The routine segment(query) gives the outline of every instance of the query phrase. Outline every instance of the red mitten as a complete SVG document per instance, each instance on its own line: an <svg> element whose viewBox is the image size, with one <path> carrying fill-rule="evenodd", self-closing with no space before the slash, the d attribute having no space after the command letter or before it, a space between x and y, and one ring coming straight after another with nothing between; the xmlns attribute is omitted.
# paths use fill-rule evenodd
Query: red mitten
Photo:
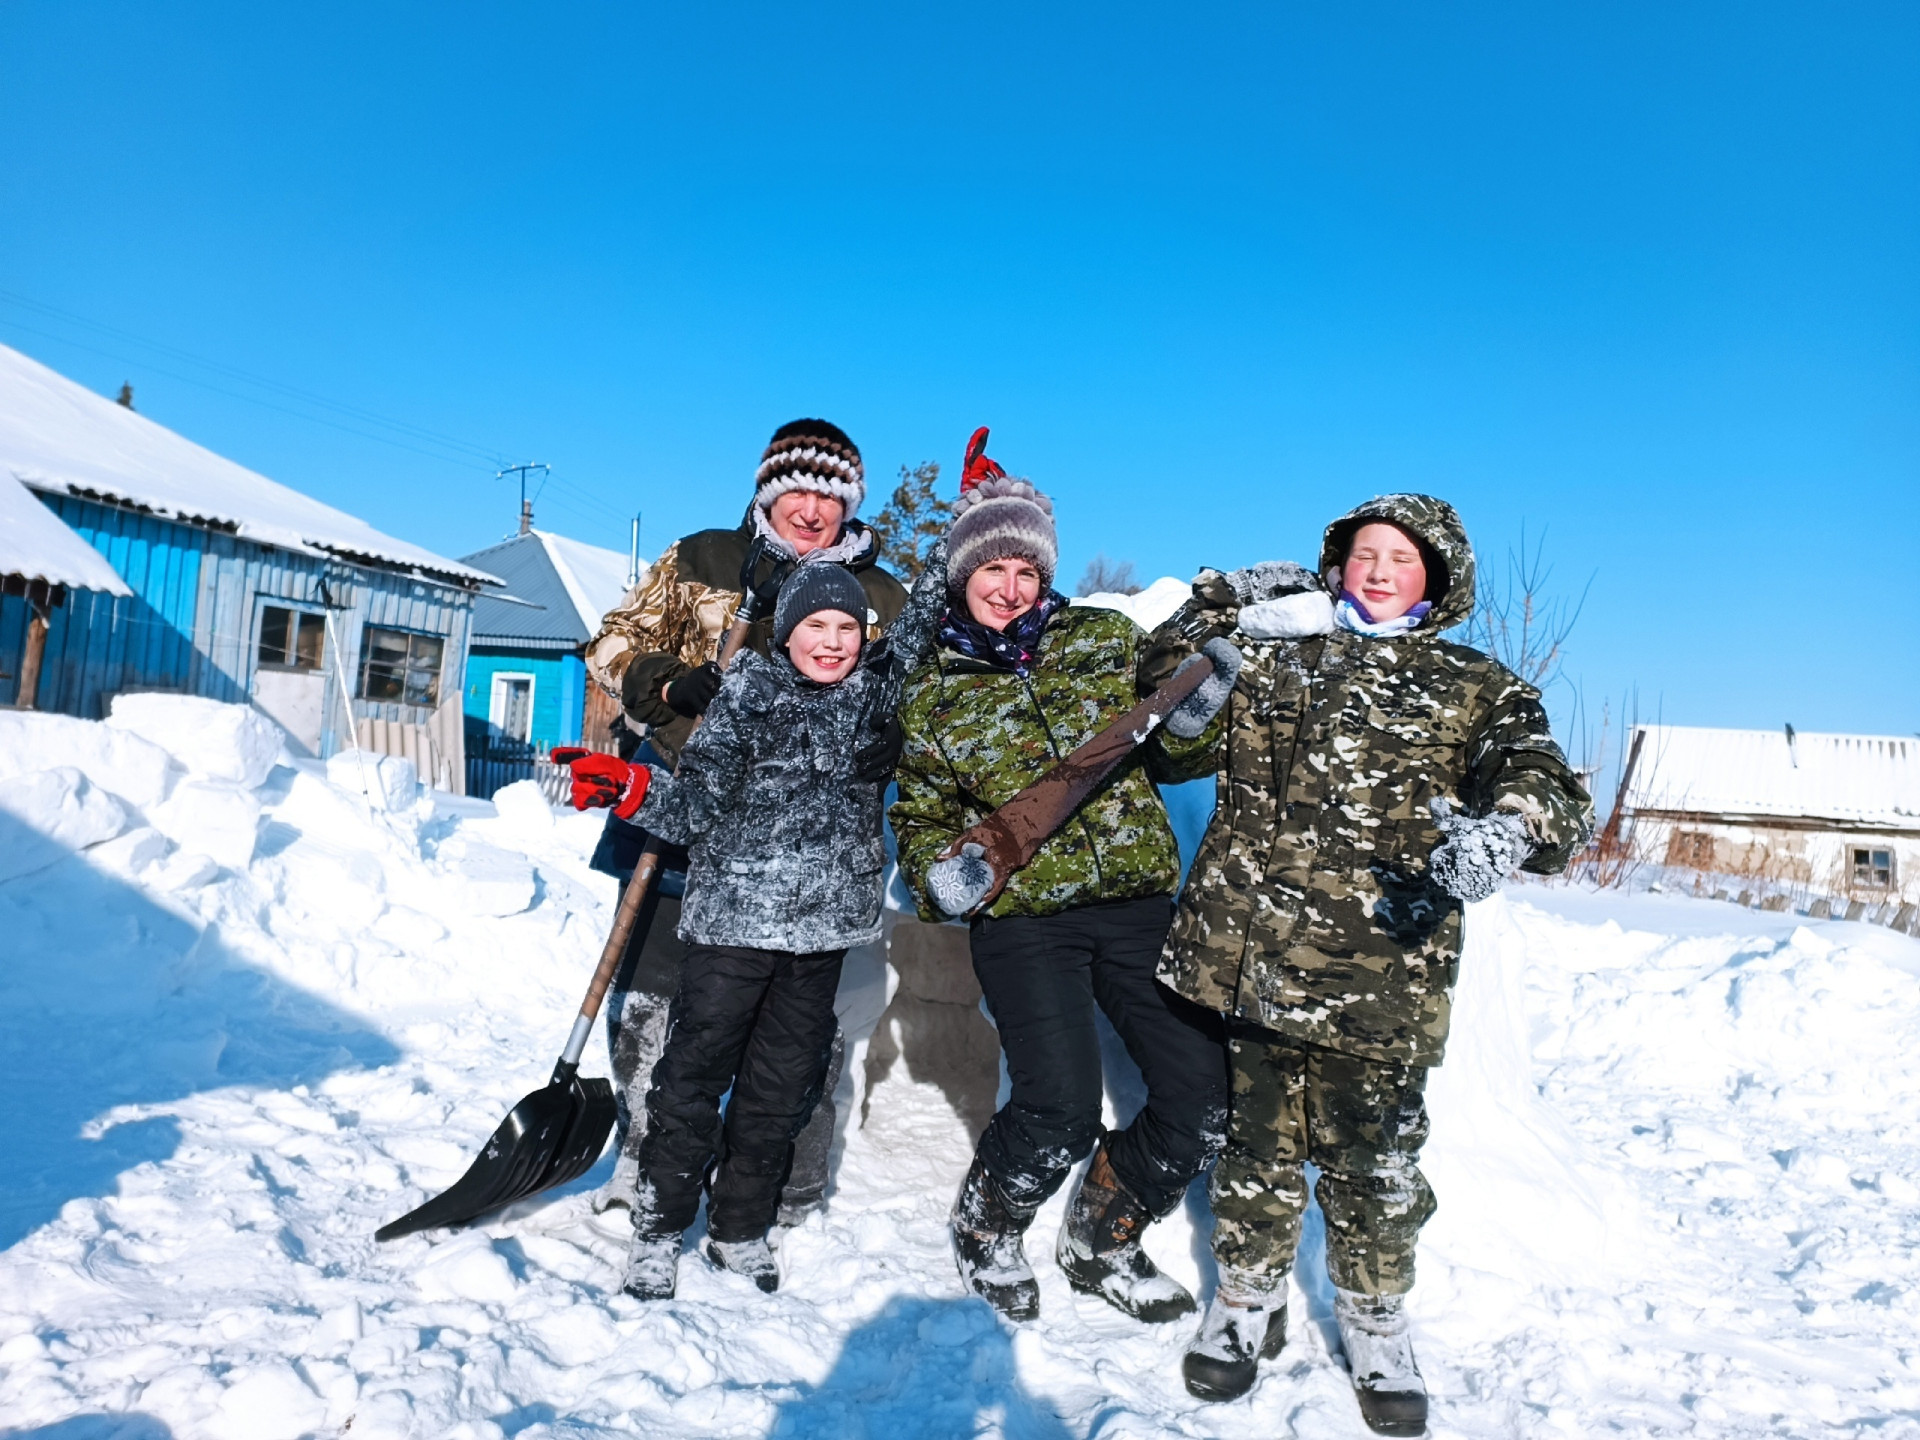
<svg viewBox="0 0 1920 1440"><path fill-rule="evenodd" d="M576 747L559 747L550 752L552 763L569 765L572 777L571 802L577 810L611 806L615 815L624 820L631 820L641 807L651 779L650 767L628 763L615 756L592 752Z"/></svg>
<svg viewBox="0 0 1920 1440"><path fill-rule="evenodd" d="M984 480L991 478L1004 478L1005 472L1001 466L984 453L989 431L988 427L983 426L978 428L970 439L966 451L961 480L960 489L963 495L969 492Z"/></svg>

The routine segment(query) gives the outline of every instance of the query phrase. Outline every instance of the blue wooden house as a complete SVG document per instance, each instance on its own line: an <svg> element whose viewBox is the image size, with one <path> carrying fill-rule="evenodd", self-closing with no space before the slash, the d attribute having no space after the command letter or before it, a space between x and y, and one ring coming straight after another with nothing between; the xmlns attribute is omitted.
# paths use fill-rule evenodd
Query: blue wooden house
<svg viewBox="0 0 1920 1440"><path fill-rule="evenodd" d="M213 453L0 345L0 466L110 563L129 594L74 590L48 615L35 703L42 709L101 719L116 693L169 690L254 705L282 725L295 752L326 756L349 742L416 753L423 777L457 790L462 782L460 703L474 599L496 579L481 569L432 554ZM0 597L0 671L17 674L32 617L25 597ZM0 705L19 701L11 679L0 681Z"/></svg>
<svg viewBox="0 0 1920 1440"><path fill-rule="evenodd" d="M607 725L615 711L588 681L583 655L604 614L621 603L630 588L630 556L530 527L500 543L465 557L463 562L501 578L505 591L482 595L475 604L465 690L466 746L469 762L469 794L488 794L500 784L528 773L529 757L557 745L586 743L594 748L610 749Z"/></svg>

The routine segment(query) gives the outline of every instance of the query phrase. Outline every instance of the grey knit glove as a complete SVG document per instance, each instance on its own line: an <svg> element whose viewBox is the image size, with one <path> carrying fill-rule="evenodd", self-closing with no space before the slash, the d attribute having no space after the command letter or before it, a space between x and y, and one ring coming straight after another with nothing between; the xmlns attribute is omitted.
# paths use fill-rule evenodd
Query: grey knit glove
<svg viewBox="0 0 1920 1440"><path fill-rule="evenodd" d="M1250 605L1282 595L1321 588L1318 578L1313 572L1298 564L1282 561L1266 561L1227 573L1224 577L1242 605Z"/></svg>
<svg viewBox="0 0 1920 1440"><path fill-rule="evenodd" d="M1510 811L1495 810L1482 818L1456 812L1444 797L1435 797L1429 803L1436 824L1445 837L1430 857L1430 875L1441 888L1463 902L1475 902L1491 896L1535 848L1520 817Z"/></svg>
<svg viewBox="0 0 1920 1440"><path fill-rule="evenodd" d="M1168 732L1181 740L1198 737L1225 703L1236 682L1242 666L1242 657L1237 648L1224 638L1215 638L1206 642L1199 653L1188 657L1176 671L1176 675L1194 665L1212 663L1212 673L1167 716L1165 723Z"/></svg>
<svg viewBox="0 0 1920 1440"><path fill-rule="evenodd" d="M954 856L936 861L929 869L926 882L928 896L943 913L956 917L966 914L981 902L993 885L995 877L991 864L986 860L984 846L969 842Z"/></svg>

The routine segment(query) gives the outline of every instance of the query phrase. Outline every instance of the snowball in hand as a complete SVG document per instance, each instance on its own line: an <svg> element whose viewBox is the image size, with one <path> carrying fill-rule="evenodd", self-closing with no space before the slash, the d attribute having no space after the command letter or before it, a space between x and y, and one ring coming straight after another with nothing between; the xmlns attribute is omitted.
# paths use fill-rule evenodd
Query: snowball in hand
<svg viewBox="0 0 1920 1440"><path fill-rule="evenodd" d="M944 913L957 917L970 911L982 901L993 886L995 877L991 864L986 860L984 846L970 842L962 846L959 854L935 862L929 869L927 877L928 895Z"/></svg>

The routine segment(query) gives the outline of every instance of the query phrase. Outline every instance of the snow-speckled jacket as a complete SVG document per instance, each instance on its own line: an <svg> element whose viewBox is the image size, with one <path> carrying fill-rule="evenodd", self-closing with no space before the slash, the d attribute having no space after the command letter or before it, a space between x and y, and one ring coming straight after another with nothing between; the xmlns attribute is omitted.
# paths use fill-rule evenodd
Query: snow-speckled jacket
<svg viewBox="0 0 1920 1440"><path fill-rule="evenodd" d="M681 749L678 774L656 766L638 825L690 850L690 862L678 933L686 942L810 953L868 944L881 936L883 784L858 781L853 774L855 749L872 735L871 723L897 707L901 683L929 646L945 600L943 567L930 563L897 619L881 639L867 646L852 674L826 686L802 677L781 648L766 657L745 649L736 657L703 721Z"/></svg>
<svg viewBox="0 0 1920 1440"><path fill-rule="evenodd" d="M1205 1007L1249 1019L1290 1038L1375 1060L1430 1066L1443 1058L1462 937L1462 907L1432 881L1427 863L1442 838L1429 805L1438 796L1476 816L1497 810L1517 815L1533 848L1522 869L1547 875L1561 870L1591 835L1591 801L1554 740L1538 692L1488 655L1441 638L1440 630L1468 618L1474 595L1474 556L1456 512L1431 496L1395 495L1368 502L1326 528L1320 574L1341 563L1354 530L1371 519L1389 521L1424 541L1448 582L1428 623L1405 636L1377 638L1338 629L1297 638L1261 640L1236 631L1241 609L1222 576L1204 571L1188 604L1156 632L1145 672L1162 676L1213 634L1232 634L1246 661L1226 712L1226 742L1215 814L1190 872L1160 971L1161 980Z"/></svg>

